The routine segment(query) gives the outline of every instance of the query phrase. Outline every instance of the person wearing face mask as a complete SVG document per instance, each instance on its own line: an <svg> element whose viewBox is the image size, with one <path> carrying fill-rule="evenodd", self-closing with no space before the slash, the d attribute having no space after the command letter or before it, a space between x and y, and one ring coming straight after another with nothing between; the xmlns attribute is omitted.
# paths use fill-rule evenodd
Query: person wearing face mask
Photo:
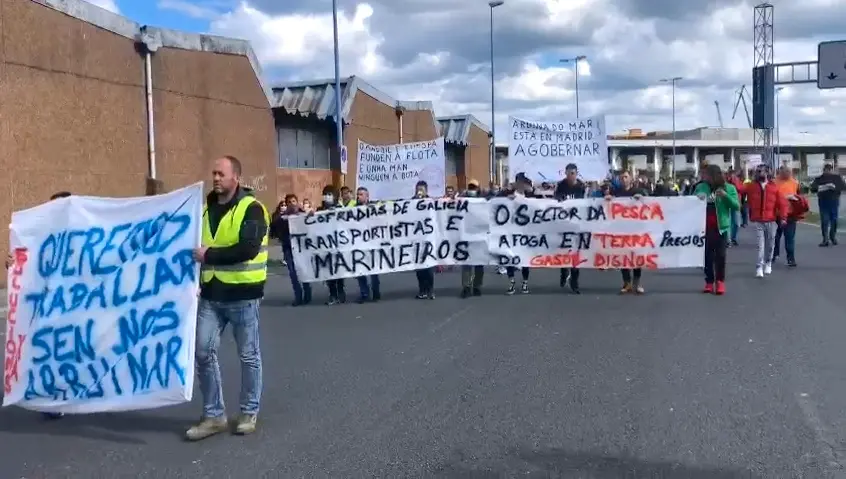
<svg viewBox="0 0 846 479"><path fill-rule="evenodd" d="M435 267L425 267L415 271L418 285L418 292L417 299L426 299L435 300L434 290L435 272ZM424 199L429 198L428 191L428 184L422 180L415 185L415 190L414 199Z"/></svg>
<svg viewBox="0 0 846 479"><path fill-rule="evenodd" d="M330 306L346 302L345 283L343 279L334 279L326 281L329 292L329 299L325 304ZM322 203L317 209L317 211L324 211L344 207L337 202L335 190L331 185L327 185L322 192Z"/></svg>
<svg viewBox="0 0 846 479"><path fill-rule="evenodd" d="M605 197L605 201L610 201L615 197L630 197L636 200L640 200L643 196L648 196L644 190L635 184L631 175L628 171L624 171L620 176L620 186L612 190ZM633 269L622 269L621 273L623 281L623 286L620 291L621 294L627 294L633 292L637 294L643 294L645 291L641 283L642 271L641 267Z"/></svg>
<svg viewBox="0 0 846 479"><path fill-rule="evenodd" d="M757 250L756 277L761 278L772 273L772 256L774 249L776 229L778 224L786 224L787 206L787 201L769 175L769 168L765 165L759 165L756 169L754 181L747 184L745 189L749 211L749 219L756 229L758 246Z"/></svg>
<svg viewBox="0 0 846 479"><path fill-rule="evenodd" d="M294 301L292 306L299 306L309 304L312 298L312 291L310 283L301 283L298 278L293 256L291 239L290 234L289 217L294 215L306 213L299 205L297 196L293 194L287 194L284 200L273 217L271 223L271 230L272 236L278 238L282 247L283 256L288 272L294 294Z"/></svg>
<svg viewBox="0 0 846 479"><path fill-rule="evenodd" d="M482 296L481 287L483 283L484 271L484 265L465 265L461 267L462 288L461 297L466 298L473 296ZM468 198L478 198L480 194L478 181L471 179L468 183L467 188L462 196Z"/></svg>
<svg viewBox="0 0 846 479"><path fill-rule="evenodd" d="M554 194L554 198L560 201L576 199L582 199L586 197L586 187L584 183L578 179L578 168L576 164L570 163L565 168L565 179L558 183L555 188ZM571 292L574 294L580 294L579 283L580 270L577 268L562 268L560 271L560 287L564 288L569 280Z"/></svg>

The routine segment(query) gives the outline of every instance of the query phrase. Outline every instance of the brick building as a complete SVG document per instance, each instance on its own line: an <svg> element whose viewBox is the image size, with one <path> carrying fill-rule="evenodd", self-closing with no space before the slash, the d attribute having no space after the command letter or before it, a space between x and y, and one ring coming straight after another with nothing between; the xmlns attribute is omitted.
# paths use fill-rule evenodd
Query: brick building
<svg viewBox="0 0 846 479"><path fill-rule="evenodd" d="M3 173L0 188L0 221L8 225L11 212L44 202L52 193L61 190L101 196L139 196L152 191L166 191L209 178L210 161L223 154L234 154L244 162L246 183L258 186L259 197L271 203L276 197L277 136L273 124L268 91L262 86L260 69L248 42L146 27L80 0L0 0L0 145ZM7 251L8 232L0 234L0 251ZM148 86L152 108L148 111ZM155 146L152 156L150 135ZM146 69L148 50L150 70Z"/></svg>
<svg viewBox="0 0 846 479"><path fill-rule="evenodd" d="M471 115L437 119L430 101L398 101L355 75L341 80L341 114L344 125L344 142L348 151L348 171L342 176L336 146L335 109L335 88L333 80L313 81L284 84L273 87L272 103L278 136L279 152L277 179L279 194L295 193L301 199L308 198L314 203L319 202L322 188L327 185L356 187L357 155L357 140L376 145L381 145L430 140L443 135L446 143L447 185L464 187L468 178L474 178L485 184L488 174L488 129Z"/></svg>

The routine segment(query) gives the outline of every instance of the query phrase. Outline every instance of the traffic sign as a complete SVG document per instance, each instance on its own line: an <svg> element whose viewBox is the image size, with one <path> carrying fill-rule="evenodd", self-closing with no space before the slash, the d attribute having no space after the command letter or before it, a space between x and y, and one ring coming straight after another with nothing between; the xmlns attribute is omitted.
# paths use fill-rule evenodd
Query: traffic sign
<svg viewBox="0 0 846 479"><path fill-rule="evenodd" d="M822 42L818 44L818 66L817 85L819 89L827 89L846 88L846 40Z"/></svg>
<svg viewBox="0 0 846 479"><path fill-rule="evenodd" d="M341 174L346 175L348 166L348 156L347 147L343 144L340 151L340 170Z"/></svg>

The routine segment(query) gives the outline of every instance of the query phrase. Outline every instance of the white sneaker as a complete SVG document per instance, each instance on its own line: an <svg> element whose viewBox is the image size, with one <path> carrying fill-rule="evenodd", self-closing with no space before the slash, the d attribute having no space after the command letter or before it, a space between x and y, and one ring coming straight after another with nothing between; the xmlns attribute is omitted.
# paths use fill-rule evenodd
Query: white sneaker
<svg viewBox="0 0 846 479"><path fill-rule="evenodd" d="M763 278L764 274L764 272L763 268L759 266L759 267L756 268L756 272L755 276L758 278Z"/></svg>
<svg viewBox="0 0 846 479"><path fill-rule="evenodd" d="M772 274L772 263L766 263L764 267L764 271L763 271L765 275L769 275Z"/></svg>

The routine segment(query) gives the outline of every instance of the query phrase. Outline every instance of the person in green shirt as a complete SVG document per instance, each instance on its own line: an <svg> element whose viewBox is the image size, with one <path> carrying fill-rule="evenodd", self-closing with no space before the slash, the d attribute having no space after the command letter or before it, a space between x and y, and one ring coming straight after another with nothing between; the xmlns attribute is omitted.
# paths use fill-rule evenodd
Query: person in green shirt
<svg viewBox="0 0 846 479"><path fill-rule="evenodd" d="M693 194L707 203L706 212L705 251L704 256L705 283L704 293L721 295L725 294L726 253L733 212L740 210L740 203L737 188L726 180L720 167L716 165L708 165L703 172L703 180L697 184Z"/></svg>

